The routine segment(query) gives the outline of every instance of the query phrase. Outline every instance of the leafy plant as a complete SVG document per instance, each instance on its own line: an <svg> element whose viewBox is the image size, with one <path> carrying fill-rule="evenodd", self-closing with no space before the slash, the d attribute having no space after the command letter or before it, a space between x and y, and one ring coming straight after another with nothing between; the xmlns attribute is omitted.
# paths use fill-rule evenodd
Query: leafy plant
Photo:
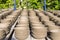
<svg viewBox="0 0 60 40"><path fill-rule="evenodd" d="M43 4L44 0L22 0L22 2L20 0L16 0L16 7L18 8L19 7L26 8L39 9L43 9L44 3ZM60 10L60 0L46 0L47 9L48 9L51 10L49 9L54 10ZM14 3L14 1L12 0L0 0L0 8L9 8L13 7ZM19 3L21 2L21 4Z"/></svg>

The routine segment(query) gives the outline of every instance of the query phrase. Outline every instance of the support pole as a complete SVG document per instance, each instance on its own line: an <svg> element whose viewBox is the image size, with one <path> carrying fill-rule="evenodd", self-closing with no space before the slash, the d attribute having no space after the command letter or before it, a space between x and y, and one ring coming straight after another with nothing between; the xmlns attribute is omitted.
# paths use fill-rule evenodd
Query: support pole
<svg viewBox="0 0 60 40"><path fill-rule="evenodd" d="M16 0L14 0L14 10L16 10Z"/></svg>
<svg viewBox="0 0 60 40"><path fill-rule="evenodd" d="M46 11L46 0L44 0L44 11Z"/></svg>

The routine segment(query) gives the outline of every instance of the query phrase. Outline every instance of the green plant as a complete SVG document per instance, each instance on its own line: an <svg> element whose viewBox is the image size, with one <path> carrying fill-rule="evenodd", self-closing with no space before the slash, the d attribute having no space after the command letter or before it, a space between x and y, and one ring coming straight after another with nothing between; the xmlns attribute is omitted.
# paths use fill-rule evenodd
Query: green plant
<svg viewBox="0 0 60 40"><path fill-rule="evenodd" d="M16 0L16 5L17 9L19 7L25 8L23 7L27 8L38 9L43 9L44 3L43 4L44 0L23 0L20 6L20 0ZM46 0L47 9L52 10L60 10L60 0ZM13 3L14 5L14 1L12 0L0 0L0 9L3 8L10 8L14 6ZM27 5L28 5L28 6L27 7Z"/></svg>

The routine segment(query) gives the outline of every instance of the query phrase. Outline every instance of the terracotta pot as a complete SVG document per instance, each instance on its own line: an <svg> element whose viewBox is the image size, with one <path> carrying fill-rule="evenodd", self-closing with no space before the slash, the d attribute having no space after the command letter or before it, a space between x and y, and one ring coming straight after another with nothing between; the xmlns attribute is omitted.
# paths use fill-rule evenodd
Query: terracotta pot
<svg viewBox="0 0 60 40"><path fill-rule="evenodd" d="M50 32L55 30L59 30L59 27L55 25L49 25L48 28Z"/></svg>
<svg viewBox="0 0 60 40"><path fill-rule="evenodd" d="M28 16L28 13L25 13L25 12L20 15L24 16Z"/></svg>
<svg viewBox="0 0 60 40"><path fill-rule="evenodd" d="M2 18L2 14L0 14L0 20Z"/></svg>
<svg viewBox="0 0 60 40"><path fill-rule="evenodd" d="M0 21L3 23L7 23L5 22L11 23L13 21L9 19L4 19Z"/></svg>
<svg viewBox="0 0 60 40"><path fill-rule="evenodd" d="M14 19L9 18L7 19L1 20L1 23L10 23L12 26L15 21Z"/></svg>
<svg viewBox="0 0 60 40"><path fill-rule="evenodd" d="M59 25L60 27L60 20L56 22L56 25Z"/></svg>
<svg viewBox="0 0 60 40"><path fill-rule="evenodd" d="M45 38L47 35L47 28L43 27L33 27L32 30L32 34L34 38L38 39Z"/></svg>
<svg viewBox="0 0 60 40"><path fill-rule="evenodd" d="M18 21L18 23L28 24L29 23L28 20L22 20Z"/></svg>
<svg viewBox="0 0 60 40"><path fill-rule="evenodd" d="M60 14L58 12L57 16L60 17Z"/></svg>
<svg viewBox="0 0 60 40"><path fill-rule="evenodd" d="M28 38L29 34L29 28L23 27L16 27L15 30L15 37L19 40L24 40Z"/></svg>
<svg viewBox="0 0 60 40"><path fill-rule="evenodd" d="M0 23L0 29L4 29L7 35L9 33L10 29L10 27L8 23Z"/></svg>
<svg viewBox="0 0 60 40"><path fill-rule="evenodd" d="M51 35L50 35L53 40L60 40L60 30L58 31L52 32Z"/></svg>
<svg viewBox="0 0 60 40"><path fill-rule="evenodd" d="M18 27L25 27L29 28L29 25L27 24L19 24L15 26Z"/></svg>
<svg viewBox="0 0 60 40"><path fill-rule="evenodd" d="M36 26L43 27L45 25L42 25L42 23L37 24L39 23L35 24L37 23L33 24L32 25L31 23L32 27L38 27Z"/></svg>
<svg viewBox="0 0 60 40"><path fill-rule="evenodd" d="M12 15L10 16L8 16L7 19L10 18L16 20L17 17Z"/></svg>
<svg viewBox="0 0 60 40"><path fill-rule="evenodd" d="M32 16L36 16L36 13L34 11L30 11L29 15Z"/></svg>
<svg viewBox="0 0 60 40"><path fill-rule="evenodd" d="M6 31L5 33L4 29L0 29L0 40L4 40L4 39L6 36Z"/></svg>
<svg viewBox="0 0 60 40"><path fill-rule="evenodd" d="M52 25L56 25L51 21L43 21L44 25L47 26Z"/></svg>
<svg viewBox="0 0 60 40"><path fill-rule="evenodd" d="M44 24L45 24L50 21L48 20L41 19L43 20L40 21Z"/></svg>
<svg viewBox="0 0 60 40"><path fill-rule="evenodd" d="M53 17L49 17L51 21L54 21L55 19Z"/></svg>
<svg viewBox="0 0 60 40"><path fill-rule="evenodd" d="M44 15L45 16L40 17L43 19L47 19L46 20L48 19L49 21L49 17Z"/></svg>
<svg viewBox="0 0 60 40"><path fill-rule="evenodd" d="M16 18L6 18L12 21L13 22L17 21L16 20Z"/></svg>
<svg viewBox="0 0 60 40"><path fill-rule="evenodd" d="M29 20L36 21L34 20L39 21L39 19L37 18L32 18Z"/></svg>
<svg viewBox="0 0 60 40"><path fill-rule="evenodd" d="M55 19L54 18L53 22L56 23L59 21Z"/></svg>
<svg viewBox="0 0 60 40"><path fill-rule="evenodd" d="M39 23L41 21L37 20L32 21L34 20L30 21L30 23L34 24L35 23Z"/></svg>

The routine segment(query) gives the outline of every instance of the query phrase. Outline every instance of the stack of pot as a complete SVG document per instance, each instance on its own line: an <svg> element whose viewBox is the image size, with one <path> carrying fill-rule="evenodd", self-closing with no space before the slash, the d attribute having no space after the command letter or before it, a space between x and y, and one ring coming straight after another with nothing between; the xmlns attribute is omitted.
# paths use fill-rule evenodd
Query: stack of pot
<svg viewBox="0 0 60 40"><path fill-rule="evenodd" d="M45 39L46 36L47 38L47 28L45 27L44 26L39 20L39 18L38 18L33 10L30 10L29 16L30 14L29 18L30 18L31 30L31 35L36 39ZM34 14L36 15L33 15ZM32 16L31 17L31 15L32 15Z"/></svg>
<svg viewBox="0 0 60 40"><path fill-rule="evenodd" d="M23 40L27 39L30 33L29 29L29 25L28 16L27 10L23 10L21 14L21 17L19 19L15 29L15 36L17 40Z"/></svg>

